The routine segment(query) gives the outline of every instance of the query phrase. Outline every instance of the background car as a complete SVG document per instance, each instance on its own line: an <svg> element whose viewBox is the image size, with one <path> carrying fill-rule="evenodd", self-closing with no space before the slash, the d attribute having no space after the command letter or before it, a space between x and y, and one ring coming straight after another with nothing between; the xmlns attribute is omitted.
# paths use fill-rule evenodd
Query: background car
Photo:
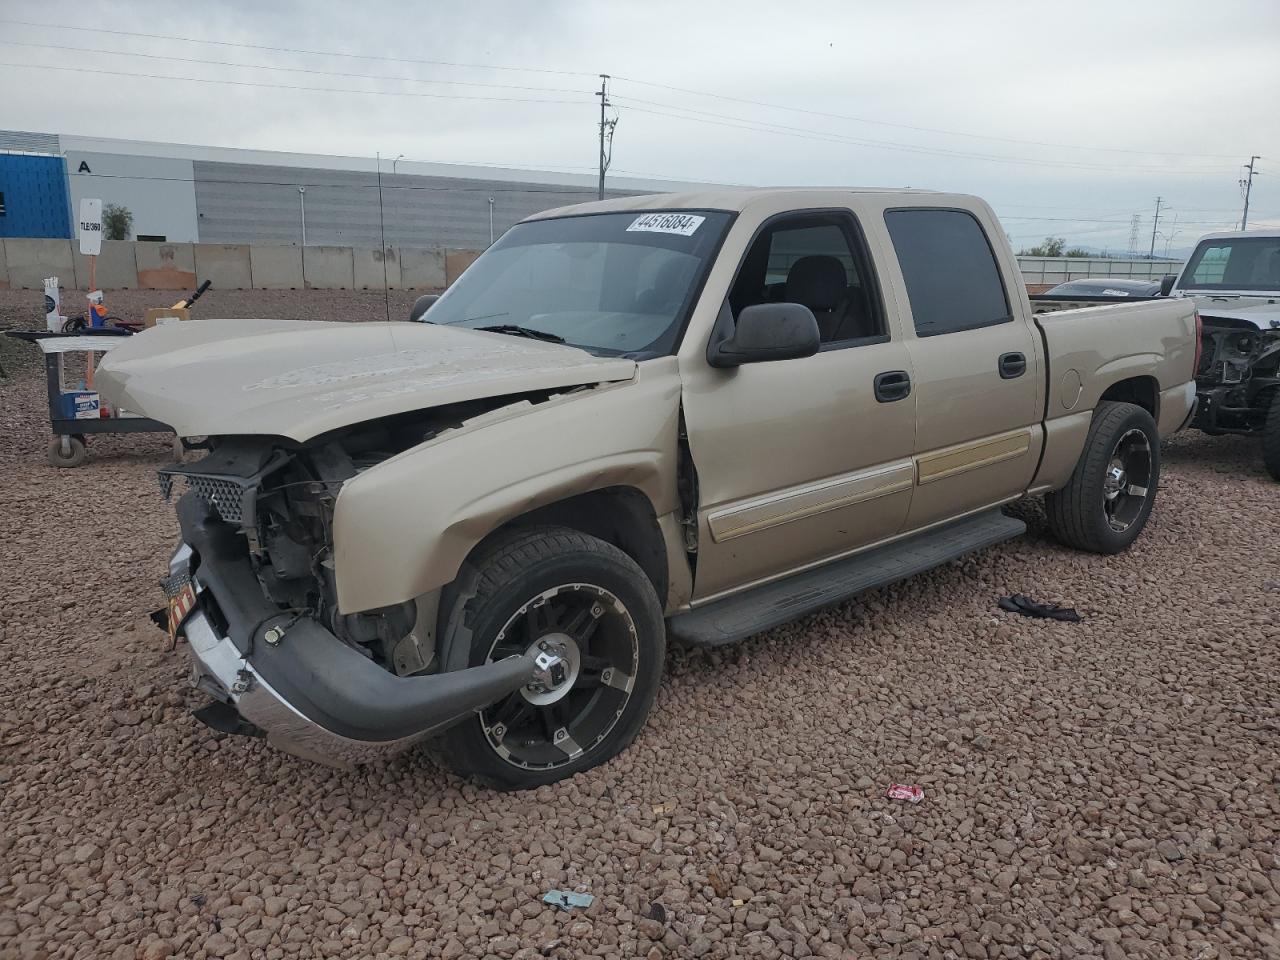
<svg viewBox="0 0 1280 960"><path fill-rule="evenodd" d="M1160 282L1156 280L1144 280L1109 278L1085 278L1064 282L1053 287L1040 296L1048 297L1077 299L1084 297L1155 297L1160 295Z"/></svg>

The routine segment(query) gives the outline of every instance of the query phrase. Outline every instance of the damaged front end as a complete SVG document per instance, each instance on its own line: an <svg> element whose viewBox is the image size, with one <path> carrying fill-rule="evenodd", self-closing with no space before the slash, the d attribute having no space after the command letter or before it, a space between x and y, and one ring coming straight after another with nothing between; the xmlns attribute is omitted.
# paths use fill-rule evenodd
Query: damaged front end
<svg viewBox="0 0 1280 960"><path fill-rule="evenodd" d="M194 684L213 698L214 704L197 714L210 725L225 731L259 733L285 751L344 768L404 749L535 680L538 668L531 658L514 657L478 667L442 673L435 651L435 604L428 597L377 609L345 614L337 608L331 521L338 492L346 481L431 434L441 426L418 417L368 424L307 445L269 436L211 438L207 455L196 463L172 465L160 471L161 490L168 497L175 495L183 541L172 557L165 590L190 648Z"/></svg>
<svg viewBox="0 0 1280 960"><path fill-rule="evenodd" d="M1200 358L1196 376L1198 405L1192 426L1211 434L1249 434L1261 431L1266 420L1271 392L1280 385L1280 329L1260 329L1258 324L1249 320L1205 315L1202 319Z"/></svg>

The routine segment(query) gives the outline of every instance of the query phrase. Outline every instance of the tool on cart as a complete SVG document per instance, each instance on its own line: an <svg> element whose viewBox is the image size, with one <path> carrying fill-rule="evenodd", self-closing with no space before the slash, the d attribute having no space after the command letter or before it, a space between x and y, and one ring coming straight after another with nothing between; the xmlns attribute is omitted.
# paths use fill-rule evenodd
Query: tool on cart
<svg viewBox="0 0 1280 960"><path fill-rule="evenodd" d="M143 326L148 329L159 324L189 320L188 308L198 300L211 285L211 281L205 280L192 294L167 308L156 308L148 309L144 316Z"/></svg>
<svg viewBox="0 0 1280 960"><path fill-rule="evenodd" d="M95 291L88 294L89 311L85 315L57 318L62 322L59 328L62 333L79 333L88 328L103 328L116 327L132 330L140 326L136 323L108 313L102 291Z"/></svg>

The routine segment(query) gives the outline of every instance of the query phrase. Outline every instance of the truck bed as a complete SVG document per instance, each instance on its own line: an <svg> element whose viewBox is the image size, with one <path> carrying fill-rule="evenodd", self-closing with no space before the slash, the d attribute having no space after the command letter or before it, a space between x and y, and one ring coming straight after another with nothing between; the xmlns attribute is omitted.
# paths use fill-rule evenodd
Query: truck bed
<svg viewBox="0 0 1280 960"><path fill-rule="evenodd" d="M1161 436L1167 436L1184 426L1195 406L1194 370L1196 343L1196 313L1194 304L1185 300L1158 298L1146 301L1081 307L1034 316L1049 362L1045 411L1045 452L1031 492L1054 489L1064 484L1083 449L1094 409L1104 400L1123 400L1150 408Z"/></svg>

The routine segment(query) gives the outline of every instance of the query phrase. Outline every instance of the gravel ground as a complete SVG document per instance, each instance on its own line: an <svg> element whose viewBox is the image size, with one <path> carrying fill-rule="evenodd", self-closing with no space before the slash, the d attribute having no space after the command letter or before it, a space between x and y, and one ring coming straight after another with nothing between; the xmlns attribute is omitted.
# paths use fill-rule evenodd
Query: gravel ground
<svg viewBox="0 0 1280 960"><path fill-rule="evenodd" d="M188 715L181 658L160 653L161 636L146 620L176 527L151 474L169 455L161 437L93 439L85 468L57 472L43 461L47 435L39 370L25 347L0 354L11 375L0 396L0 957L667 957L1280 957L1280 626L1279 489L1263 475L1253 443L1186 433L1167 444L1159 506L1134 550L1110 559L1072 553L1047 540L1038 503L1019 504L1032 535L713 654L673 651L651 722L631 749L605 767L526 795L502 795L458 781L415 753L359 774L334 773L249 741L212 734ZM378 318L381 296L356 293L213 293L198 307L208 313ZM996 598L1014 591L1078 607L1082 624L1027 620L995 610ZM39 294L0 290L0 326L38 323ZM592 908L562 913L539 902L552 887L593 892ZM883 796L889 782L920 783L926 798L914 807ZM112 294L117 309L155 303L155 294Z"/></svg>

